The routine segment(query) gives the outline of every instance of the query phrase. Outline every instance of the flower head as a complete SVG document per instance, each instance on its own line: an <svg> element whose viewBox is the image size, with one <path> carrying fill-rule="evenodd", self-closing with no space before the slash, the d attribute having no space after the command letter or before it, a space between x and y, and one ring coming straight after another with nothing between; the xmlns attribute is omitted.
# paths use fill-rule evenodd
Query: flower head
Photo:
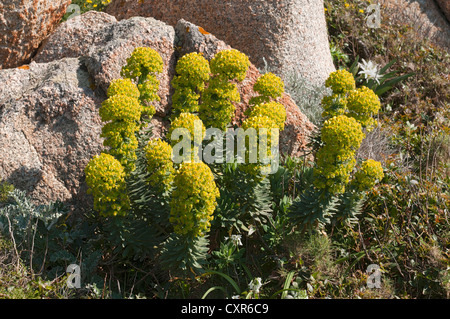
<svg viewBox="0 0 450 319"><path fill-rule="evenodd" d="M156 139L149 141L145 149L145 154L147 162L147 170L150 174L149 181L152 186L160 189L169 187L173 179L173 175L175 171L173 166L172 157L172 148L169 144L165 142L160 139Z"/></svg>
<svg viewBox="0 0 450 319"><path fill-rule="evenodd" d="M283 81L279 77L274 74L269 72L259 77L254 85L254 91L264 96L275 98L281 97L284 92L284 85Z"/></svg>
<svg viewBox="0 0 450 319"><path fill-rule="evenodd" d="M248 69L250 65L250 62L247 56L239 51L234 49L227 50L221 51L211 60L210 64L212 73L217 74L229 80L235 79L239 81L244 80Z"/></svg>
<svg viewBox="0 0 450 319"><path fill-rule="evenodd" d="M242 239L242 235L231 235L231 237L225 237L225 240L231 240L232 243L236 246L241 246L243 245L241 239Z"/></svg>
<svg viewBox="0 0 450 319"><path fill-rule="evenodd" d="M110 97L114 95L124 95L137 99L140 97L140 93L137 87L130 79L126 78L127 79L119 79L113 80L108 88L107 92L107 96Z"/></svg>
<svg viewBox="0 0 450 319"><path fill-rule="evenodd" d="M355 89L356 83L352 73L344 69L342 69L331 73L325 82L325 86L331 88L334 94L342 94Z"/></svg>
<svg viewBox="0 0 450 319"><path fill-rule="evenodd" d="M86 182L89 187L89 192L94 196L94 208L103 216L108 216L125 215L129 206L129 201L126 190L125 177L126 174L124 169L120 162L111 155L103 153L91 159L85 169Z"/></svg>
<svg viewBox="0 0 450 319"><path fill-rule="evenodd" d="M284 126L286 119L286 110L283 104L276 102L272 101L267 103L259 104L253 107L250 113L249 117L260 116L266 116L273 120L280 130L280 131L284 130Z"/></svg>
<svg viewBox="0 0 450 319"><path fill-rule="evenodd" d="M369 131L373 129L373 128L378 122L372 117L378 113L381 106L381 103L379 98L374 91L364 86L352 91L348 94L347 101L347 106L349 111L348 115L354 118L365 128Z"/></svg>
<svg viewBox="0 0 450 319"><path fill-rule="evenodd" d="M381 180L384 176L383 169L381 163L372 159L368 159L362 163L360 169L356 172L355 177L355 181L357 182L359 190L369 190L375 185L377 181Z"/></svg>
<svg viewBox="0 0 450 319"><path fill-rule="evenodd" d="M204 235L210 230L210 223L213 218L213 214L217 204L216 200L220 193L215 183L213 173L205 163L201 162L199 163L183 163L175 175L174 180L174 189L170 206L171 208L169 221L173 224L175 233L184 235L189 234L195 237Z"/></svg>
<svg viewBox="0 0 450 319"><path fill-rule="evenodd" d="M127 64L122 68L121 73L122 77L133 79L137 79L152 73L161 73L163 70L163 61L161 57L158 52L150 48L146 47L138 47L133 51L131 55L127 60Z"/></svg>
<svg viewBox="0 0 450 319"><path fill-rule="evenodd" d="M364 75L365 79L368 80L374 80L379 84L380 84L379 79L380 81L381 76L378 69L378 65L373 63L372 61L368 61L368 62L363 59L362 58L363 63L358 63L358 66L363 70L358 73L359 74Z"/></svg>
<svg viewBox="0 0 450 319"><path fill-rule="evenodd" d="M262 286L262 281L260 277L256 277L258 278L254 278L249 284L249 289L255 292L255 293L259 293Z"/></svg>

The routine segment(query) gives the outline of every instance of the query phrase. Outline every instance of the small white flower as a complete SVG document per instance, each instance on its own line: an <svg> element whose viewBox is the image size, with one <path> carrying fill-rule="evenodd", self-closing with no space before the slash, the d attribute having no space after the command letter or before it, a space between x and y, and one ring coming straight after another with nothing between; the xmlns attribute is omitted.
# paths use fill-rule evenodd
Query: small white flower
<svg viewBox="0 0 450 319"><path fill-rule="evenodd" d="M359 67L363 70L359 72L359 74L363 74L366 80L370 80L371 79L375 80L378 84L380 84L379 80L381 77L378 70L378 65L373 63L374 62L370 61L367 62L363 59L362 58L363 63L358 63Z"/></svg>
<svg viewBox="0 0 450 319"><path fill-rule="evenodd" d="M249 284L249 289L255 292L255 293L259 293L259 291L262 285L262 281L260 277L256 277L258 278L254 278Z"/></svg>
<svg viewBox="0 0 450 319"><path fill-rule="evenodd" d="M238 295L234 295L230 298L235 299L240 299L240 296Z"/></svg>
<svg viewBox="0 0 450 319"><path fill-rule="evenodd" d="M235 246L241 246L243 245L241 240L242 236L243 235L231 235L231 237L225 237L225 240L231 240Z"/></svg>
<svg viewBox="0 0 450 319"><path fill-rule="evenodd" d="M251 236L256 230L253 225L250 225L248 229L248 236Z"/></svg>

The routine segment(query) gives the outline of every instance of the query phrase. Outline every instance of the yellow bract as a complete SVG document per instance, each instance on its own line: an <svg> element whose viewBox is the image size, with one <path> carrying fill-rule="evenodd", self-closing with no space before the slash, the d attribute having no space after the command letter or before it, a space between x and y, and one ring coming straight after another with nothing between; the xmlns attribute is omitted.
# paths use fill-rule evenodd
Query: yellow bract
<svg viewBox="0 0 450 319"><path fill-rule="evenodd" d="M129 79L118 79L111 81L110 85L107 91L107 96L110 97L116 95L123 95L128 96L132 98L139 99L140 95L140 93L138 89L134 83Z"/></svg>
<svg viewBox="0 0 450 319"><path fill-rule="evenodd" d="M345 186L349 181L351 173L356 163L354 156L362 141L365 136L360 125L355 119L342 115L333 117L325 122L321 131L321 136L324 146L316 153L316 162L317 166L314 173L316 177L314 183L316 187L328 190L333 193L343 193L345 190Z"/></svg>
<svg viewBox="0 0 450 319"><path fill-rule="evenodd" d="M212 73L216 74L229 80L235 79L239 81L243 81L246 77L247 71L250 65L250 62L247 56L239 51L234 49L221 51L211 60L210 65Z"/></svg>
<svg viewBox="0 0 450 319"><path fill-rule="evenodd" d="M213 219L213 214L217 204L216 200L220 194L218 189L214 181L214 177L211 171L207 165L203 163L183 163L177 172L174 178L174 190L172 194L171 209L169 221L173 224L175 233L182 235L190 234L195 237L203 236L209 231L210 223Z"/></svg>
<svg viewBox="0 0 450 319"><path fill-rule="evenodd" d="M357 183L359 190L363 191L365 190L369 190L379 181L384 177L383 169L380 162L370 159L368 159L362 163L360 169L356 172L355 177L355 182Z"/></svg>
<svg viewBox="0 0 450 319"><path fill-rule="evenodd" d="M145 149L145 154L147 162L147 169L150 174L149 182L153 187L160 188L161 185L163 189L168 189L171 184L173 180L173 176L175 171L173 166L172 157L172 148L169 144L165 142L160 139L150 140Z"/></svg>
<svg viewBox="0 0 450 319"><path fill-rule="evenodd" d="M86 178L86 182L89 187L89 192L94 196L94 208L104 216L108 216L125 215L129 207L129 200L126 194L125 171L121 163L111 155L102 153L102 154L95 156L88 164L85 169Z"/></svg>
<svg viewBox="0 0 450 319"><path fill-rule="evenodd" d="M134 80L148 74L157 73L161 73L163 70L163 61L161 57L158 52L150 48L146 47L138 47L133 51L131 55L127 60L127 64L122 68L121 73L122 76Z"/></svg>
<svg viewBox="0 0 450 319"><path fill-rule="evenodd" d="M367 131L371 131L378 122L372 117L377 114L381 106L380 98L374 93L374 91L364 86L350 92L349 93L347 99L347 106L349 111L348 115L356 119Z"/></svg>
<svg viewBox="0 0 450 319"><path fill-rule="evenodd" d="M259 93L259 94L267 97L271 97L275 99L282 96L284 92L284 84L280 77L279 77L274 74L269 72L259 77L254 86L254 91Z"/></svg>
<svg viewBox="0 0 450 319"><path fill-rule="evenodd" d="M262 116L266 116L273 120L274 122L281 131L284 130L284 124L286 120L286 110L283 104L277 102L271 101L271 102L255 105L251 110L249 116L252 117L260 115Z"/></svg>
<svg viewBox="0 0 450 319"><path fill-rule="evenodd" d="M331 88L334 94L341 94L355 89L356 85L355 80L352 74L346 70L338 70L331 73L325 82L325 86Z"/></svg>

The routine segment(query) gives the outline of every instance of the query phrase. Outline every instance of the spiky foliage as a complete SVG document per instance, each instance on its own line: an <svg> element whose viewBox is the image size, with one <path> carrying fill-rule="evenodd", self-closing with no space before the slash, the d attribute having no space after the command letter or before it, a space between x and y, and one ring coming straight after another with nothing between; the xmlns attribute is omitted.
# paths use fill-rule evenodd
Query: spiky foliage
<svg viewBox="0 0 450 319"><path fill-rule="evenodd" d="M290 207L289 216L291 220L294 224L298 225L304 229L309 229L317 227L322 227L330 222L337 210L339 202L338 197L325 190L319 190L313 187L310 187L298 196L299 197L294 201Z"/></svg>
<svg viewBox="0 0 450 319"><path fill-rule="evenodd" d="M233 163L226 163L215 167L216 182L220 190L220 196L217 202L217 207L213 224L215 228L222 229L229 233L233 228L240 232L247 232L250 225L263 225L267 223L272 211L272 198L269 179L252 175L243 170L243 164Z"/></svg>
<svg viewBox="0 0 450 319"><path fill-rule="evenodd" d="M181 236L174 233L162 244L162 250L160 259L162 267L171 270L173 274L177 275L177 274L194 276L203 271L203 265L206 263L209 241L207 236L193 237Z"/></svg>

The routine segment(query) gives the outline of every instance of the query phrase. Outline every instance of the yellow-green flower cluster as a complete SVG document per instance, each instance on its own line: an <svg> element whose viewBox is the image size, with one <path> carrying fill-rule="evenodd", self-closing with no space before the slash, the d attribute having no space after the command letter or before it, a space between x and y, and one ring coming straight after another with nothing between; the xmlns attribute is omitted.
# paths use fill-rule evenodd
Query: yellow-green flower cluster
<svg viewBox="0 0 450 319"><path fill-rule="evenodd" d="M203 163L183 163L176 173L174 180L174 188L170 205L171 208L169 221L173 224L175 233L182 235L190 235L194 237L203 236L210 230L210 223L213 219L213 214L217 204L217 199L220 194L218 189L214 181L214 177L211 171L207 165Z"/></svg>
<svg viewBox="0 0 450 319"><path fill-rule="evenodd" d="M356 85L354 77L351 73L344 69L342 70L338 70L330 74L325 83L325 87L331 88L334 94L343 94L356 88Z"/></svg>
<svg viewBox="0 0 450 319"><path fill-rule="evenodd" d="M272 147L277 148L279 140L279 126L271 117L259 114L248 117L242 124L242 128L245 130L254 129L258 137L256 143L253 147L254 151L261 144L260 140L265 132L267 137L266 143L267 151L265 159L259 157L259 150L257 154L257 163L251 163L250 160L252 145L248 144L252 141L246 137L245 144L246 149L245 158L245 162L241 169L249 174L255 176L259 175L263 176L267 175L270 163L263 163L264 160L269 161L273 155L271 149ZM272 146L272 138L276 144ZM277 129L276 131L272 132L272 129ZM272 136L273 132L277 135Z"/></svg>
<svg viewBox="0 0 450 319"><path fill-rule="evenodd" d="M107 96L110 97L116 95L122 95L130 97L135 99L139 99L140 95L139 89L136 86L131 80L132 79L125 78L127 79L118 79L111 81L110 85L107 91Z"/></svg>
<svg viewBox="0 0 450 319"><path fill-rule="evenodd" d="M314 172L315 177L314 184L317 188L326 189L333 194L338 193L344 193L346 186L349 182L351 173L355 167L356 161L353 154L342 154L330 152L325 148L321 148L316 155L316 162L317 166Z"/></svg>
<svg viewBox="0 0 450 319"><path fill-rule="evenodd" d="M321 139L328 147L332 147L338 150L342 149L344 151L353 152L357 150L365 136L365 135L362 131L361 125L353 118L344 115L340 115L327 120L324 123L321 132Z"/></svg>
<svg viewBox="0 0 450 319"><path fill-rule="evenodd" d="M178 76L175 76L171 83L175 90L172 100L172 106L175 111L175 115L182 112L198 112L199 106L200 93L205 89L205 82L209 80L211 71L210 69L209 62L199 53L194 52L185 55L177 62L176 69Z"/></svg>
<svg viewBox="0 0 450 319"><path fill-rule="evenodd" d="M250 64L248 57L244 54L236 50L232 49L219 52L210 62L210 68L213 75L207 87L202 96L202 105L200 106L199 115L207 127L213 127L225 130L232 118L235 110L234 102L240 102L240 96L236 84L229 81L233 80L242 81L245 77Z"/></svg>
<svg viewBox="0 0 450 319"><path fill-rule="evenodd" d="M163 71L163 62L162 58L157 51L147 47L138 47L133 51L131 55L127 60L127 64L121 69L121 75L125 78L130 79L136 83L139 91L140 91L140 101L143 106L142 114L144 114L150 117L155 114L155 107L149 103L161 100L157 93L159 88L160 83L156 76Z"/></svg>
<svg viewBox="0 0 450 319"><path fill-rule="evenodd" d="M171 124L168 134L169 138L171 138L172 133L175 129L180 128L184 128L188 130L192 141L194 141L194 136L201 137L201 141L205 137L206 129L201 120L197 115L190 113L181 113ZM177 142L176 140L171 143L176 144ZM195 126L196 120L198 124L196 128L196 124Z"/></svg>
<svg viewBox="0 0 450 319"><path fill-rule="evenodd" d="M326 86L331 88L334 93L330 96L325 96L322 100L322 104L324 111L321 116L326 119L335 116L345 114L356 119L369 133L378 122L372 117L377 114L381 105L379 97L375 93L374 91L364 86L357 89L355 87L355 81L353 75L349 72L345 70L339 70L332 73L326 81Z"/></svg>
<svg viewBox="0 0 450 319"><path fill-rule="evenodd" d="M348 116L355 118L369 133L378 122L372 117L377 114L381 106L380 98L374 93L374 91L364 86L357 89L349 92L347 98Z"/></svg>
<svg viewBox="0 0 450 319"><path fill-rule="evenodd" d="M148 74L162 73L163 69L163 61L161 57L158 52L150 48L146 47L139 47L133 50L131 56L127 60L127 64L122 68L121 72L121 76L127 78L134 80L137 82L142 83Z"/></svg>
<svg viewBox="0 0 450 319"><path fill-rule="evenodd" d="M250 104L255 105L253 104L267 103L273 99L277 99L283 95L284 91L284 83L281 78L270 72L259 77L255 83L253 87L255 92L259 93L259 96L254 97L250 99Z"/></svg>
<svg viewBox="0 0 450 319"><path fill-rule="evenodd" d="M322 117L325 119L331 118L331 117L345 114L347 110L347 101L345 97L345 95L338 94L334 94L330 96L324 96L322 100L322 106L324 110L323 114L322 112Z"/></svg>
<svg viewBox="0 0 450 319"><path fill-rule="evenodd" d="M126 214L130 206L126 188L125 177L125 170L118 160L117 160L111 155L103 153L94 157L85 168L86 182L89 187L88 192L92 194L94 198L94 209L99 212L102 216L122 216Z"/></svg>
<svg viewBox="0 0 450 319"><path fill-rule="evenodd" d="M113 95L103 102L99 112L101 118L103 122L110 121L124 121L130 123L136 122L140 120L141 113L143 109L138 99L125 95Z"/></svg>
<svg viewBox="0 0 450 319"><path fill-rule="evenodd" d="M211 127L218 128L225 131L228 124L229 124L235 111L235 107L233 102L240 102L240 96L236 84L230 83L227 79L220 77L213 77L210 81L208 86L202 96L202 103L198 114L205 124L206 127Z"/></svg>
<svg viewBox="0 0 450 319"><path fill-rule="evenodd" d="M150 141L145 148L145 154L147 162L147 171L151 174L149 178L149 183L154 187L160 189L168 189L173 181L174 173L175 172L172 160L172 148L169 144L165 142L160 139L155 139Z"/></svg>
<svg viewBox="0 0 450 319"><path fill-rule="evenodd" d="M108 122L102 128L102 132L101 137L105 137L104 145L110 147L109 154L113 155L125 168L126 172L132 171L135 167L134 162L136 159L135 149L139 146L135 134L139 129L138 122L141 116L142 106L136 98L125 95L116 94L111 96L103 102L99 112L101 118L103 122Z"/></svg>
<svg viewBox="0 0 450 319"><path fill-rule="evenodd" d="M118 159L125 168L127 173L133 171L135 167L134 163L137 157L135 152L138 146L138 141L134 133L140 129L137 124L123 121L115 121L105 124L102 128L102 132L101 137L105 138L104 143L103 141L104 146L110 147L108 153Z"/></svg>
<svg viewBox="0 0 450 319"><path fill-rule="evenodd" d="M382 166L380 162L370 159L368 159L362 163L360 168L355 174L355 182L357 186L360 191L365 191L369 190L374 187L377 182L383 179L384 175Z"/></svg>
<svg viewBox="0 0 450 319"><path fill-rule="evenodd" d="M321 131L321 136L324 146L316 153L316 168L314 173L316 177L314 182L315 186L322 189L326 189L332 193L344 193L346 185L349 181L351 173L356 163L354 156L362 141L365 136L359 123L353 118L343 115L339 115L325 121Z"/></svg>
<svg viewBox="0 0 450 319"><path fill-rule="evenodd" d="M211 71L208 60L205 59L202 54L194 52L182 56L178 61L175 69L178 75L171 81L175 88L180 87L188 87L194 90L202 91L205 87L205 83L209 80Z"/></svg>
<svg viewBox="0 0 450 319"><path fill-rule="evenodd" d="M249 117L243 122L242 126L246 131L249 127L257 130L259 138L261 138L260 132L262 128L267 130L267 161L274 155L271 151L271 147L278 148L279 135L279 131L284 130L284 124L286 120L286 111L284 105L275 101L277 98L281 97L284 92L284 83L280 78L272 73L267 73L257 79L254 85L253 89L261 95L250 99L249 104L253 105L246 113ZM263 164L261 158L258 159L259 163L248 163L249 159L249 155L247 151L246 158L246 164L242 167L248 174L255 176L260 172L262 176L267 175L262 172L266 171L271 164ZM273 139L278 144L272 145L272 128L278 128L277 135ZM249 145L246 144L247 150L249 149ZM260 144L259 139L257 144Z"/></svg>
<svg viewBox="0 0 450 319"><path fill-rule="evenodd" d="M274 122L280 130L280 131L284 130L284 124L286 120L286 110L283 104L277 102L271 101L271 102L255 105L251 110L248 117L254 117L259 115L267 117L274 121Z"/></svg>
<svg viewBox="0 0 450 319"><path fill-rule="evenodd" d="M172 137L174 130L182 128L187 129L191 143L190 154L180 154L182 157L181 162L192 161L198 161L198 153L200 149L200 145L206 134L206 129L203 123L197 115L190 113L181 113L171 124L170 129L169 127L168 137L171 141L172 146L176 145L180 141L174 136ZM185 138L183 135L183 139Z"/></svg>
<svg viewBox="0 0 450 319"><path fill-rule="evenodd" d="M159 85L160 83L156 76L149 74L142 83L138 84L138 89L140 93L140 101L143 107L142 114L146 114L150 119L156 112L154 105L150 104L153 101L160 101L161 99L157 93L159 89Z"/></svg>
<svg viewBox="0 0 450 319"><path fill-rule="evenodd" d="M239 51L234 49L221 51L217 53L210 63L210 67L213 74L218 75L226 79L231 80L235 79L238 81L242 81L245 79L248 69L250 65L250 62L247 56Z"/></svg>

